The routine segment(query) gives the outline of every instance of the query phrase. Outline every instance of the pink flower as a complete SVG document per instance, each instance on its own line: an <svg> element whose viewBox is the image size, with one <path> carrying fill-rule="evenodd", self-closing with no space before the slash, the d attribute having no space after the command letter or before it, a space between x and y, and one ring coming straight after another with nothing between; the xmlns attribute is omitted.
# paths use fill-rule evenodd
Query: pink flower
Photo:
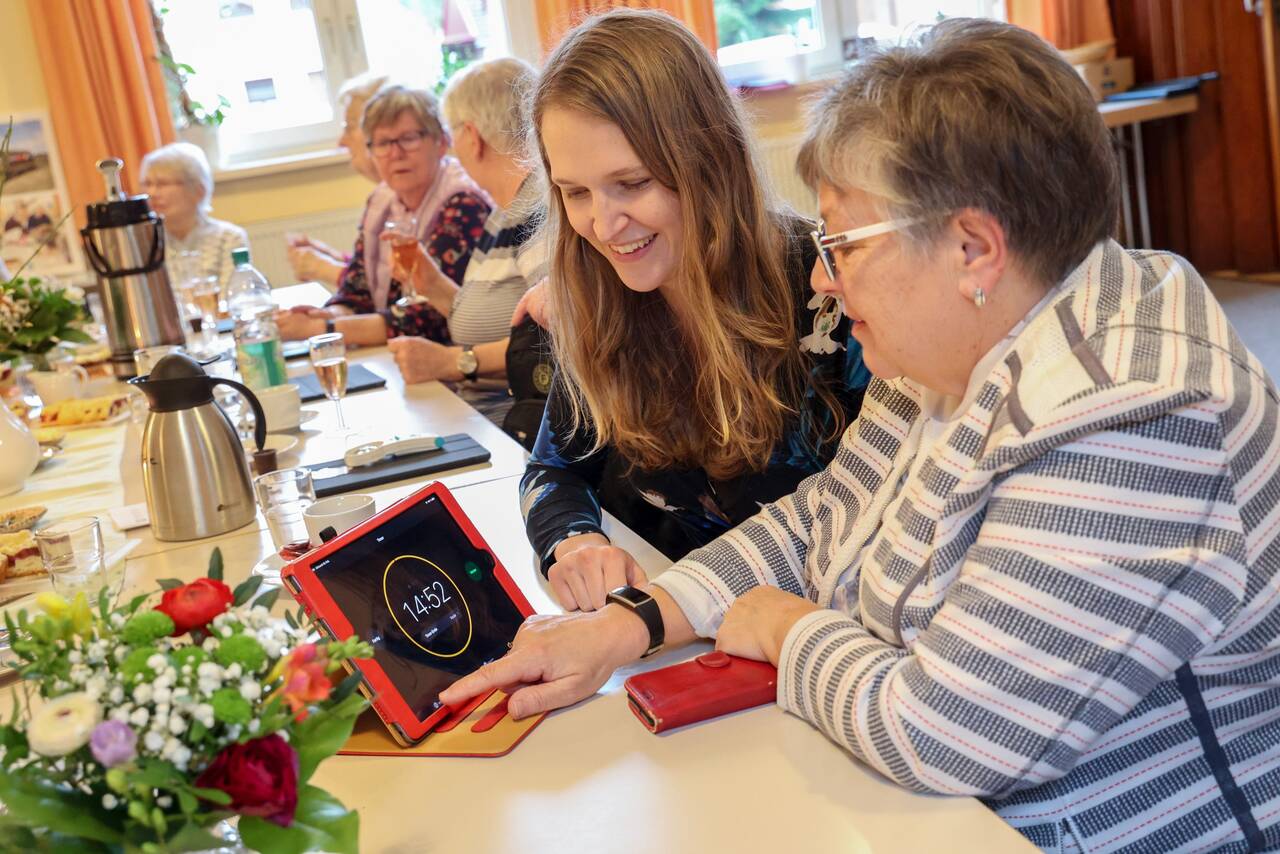
<svg viewBox="0 0 1280 854"><path fill-rule="evenodd" d="M316 644L308 643L296 648L280 662L277 668L283 680L278 692L294 713L297 720L302 720L308 715L307 708L309 704L325 700L332 691L333 685L327 674L328 660Z"/></svg>

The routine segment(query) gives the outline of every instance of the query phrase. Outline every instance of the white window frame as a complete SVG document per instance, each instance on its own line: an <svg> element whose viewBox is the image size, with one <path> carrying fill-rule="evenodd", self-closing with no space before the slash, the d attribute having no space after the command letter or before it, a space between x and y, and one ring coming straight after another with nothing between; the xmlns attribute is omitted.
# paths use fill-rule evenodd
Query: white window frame
<svg viewBox="0 0 1280 854"><path fill-rule="evenodd" d="M737 82L756 77L779 77L789 83L797 83L833 72L841 66L843 30L838 0L820 0L815 6L816 28L823 42L819 47L782 56L774 55L764 50L756 51L748 61L733 63L720 62L722 72L729 81Z"/></svg>
<svg viewBox="0 0 1280 854"><path fill-rule="evenodd" d="M336 150L334 142L341 132L344 119L336 107L336 95L343 82L368 70L369 63L364 46L364 36L356 0L311 0L319 39L328 97L335 106L333 120L280 130L254 132L219 138L223 151L223 166L233 170L246 164L279 158L283 159ZM525 0L500 0L507 29L503 39L510 54L540 66L541 51L533 4Z"/></svg>

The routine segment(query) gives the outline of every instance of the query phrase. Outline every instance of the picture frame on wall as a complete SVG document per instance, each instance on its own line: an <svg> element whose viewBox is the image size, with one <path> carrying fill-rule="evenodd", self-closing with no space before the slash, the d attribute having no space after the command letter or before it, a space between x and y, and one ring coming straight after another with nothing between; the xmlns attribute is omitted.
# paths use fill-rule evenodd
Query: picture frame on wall
<svg viewBox="0 0 1280 854"><path fill-rule="evenodd" d="M5 176L3 192L0 196L0 259L12 275L26 264L23 277L55 278L83 273L86 267L74 218L65 215L70 211L70 201L48 113L43 110L12 114L12 132L7 159L0 164ZM0 116L0 139L9 125L10 116ZM47 239L49 243L27 264L38 247Z"/></svg>

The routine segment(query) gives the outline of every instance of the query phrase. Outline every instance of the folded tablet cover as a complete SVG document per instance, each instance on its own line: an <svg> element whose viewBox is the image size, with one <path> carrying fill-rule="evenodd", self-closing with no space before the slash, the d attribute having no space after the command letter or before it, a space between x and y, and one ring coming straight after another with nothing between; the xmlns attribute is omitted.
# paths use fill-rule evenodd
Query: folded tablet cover
<svg viewBox="0 0 1280 854"><path fill-rule="evenodd" d="M507 715L486 732L472 732L472 727L506 696L499 692L495 693L449 731L433 733L413 747L401 747L388 732L385 725L372 710L366 711L359 719L351 736L339 753L345 755L407 756L460 756L495 757L507 754L517 745L546 717L546 713L515 721Z"/></svg>
<svg viewBox="0 0 1280 854"><path fill-rule="evenodd" d="M386 385L386 380L376 373L361 365L349 365L347 387L347 394L375 388L380 388ZM324 394L314 373L310 373L300 377L290 378L289 382L297 387L300 393L302 402L307 402L324 399Z"/></svg>
<svg viewBox="0 0 1280 854"><path fill-rule="evenodd" d="M369 466L348 470L342 459L306 465L313 473L317 498L456 468L487 462L491 454L467 434L456 434L443 437L444 445L440 451L395 458ZM346 472L323 476L319 473L326 469L340 469Z"/></svg>

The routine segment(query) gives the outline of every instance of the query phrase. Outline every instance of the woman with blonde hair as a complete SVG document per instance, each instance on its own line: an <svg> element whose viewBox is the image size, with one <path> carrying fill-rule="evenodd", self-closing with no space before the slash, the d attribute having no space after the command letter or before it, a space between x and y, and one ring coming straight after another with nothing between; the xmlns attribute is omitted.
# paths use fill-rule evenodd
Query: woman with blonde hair
<svg viewBox="0 0 1280 854"><path fill-rule="evenodd" d="M631 555L610 545L602 530L600 502L670 557L678 557L754 514L762 503L786 494L830 459L839 430L857 410L868 375L835 299L814 299L805 282L816 252L807 236L811 226L772 201L752 154L747 122L710 54L687 29L664 13L617 9L570 30L547 62L531 99L532 145L551 185L549 217L551 329L559 371L521 490L527 528L558 601L566 608L599 609L611 588L644 579Z"/></svg>

